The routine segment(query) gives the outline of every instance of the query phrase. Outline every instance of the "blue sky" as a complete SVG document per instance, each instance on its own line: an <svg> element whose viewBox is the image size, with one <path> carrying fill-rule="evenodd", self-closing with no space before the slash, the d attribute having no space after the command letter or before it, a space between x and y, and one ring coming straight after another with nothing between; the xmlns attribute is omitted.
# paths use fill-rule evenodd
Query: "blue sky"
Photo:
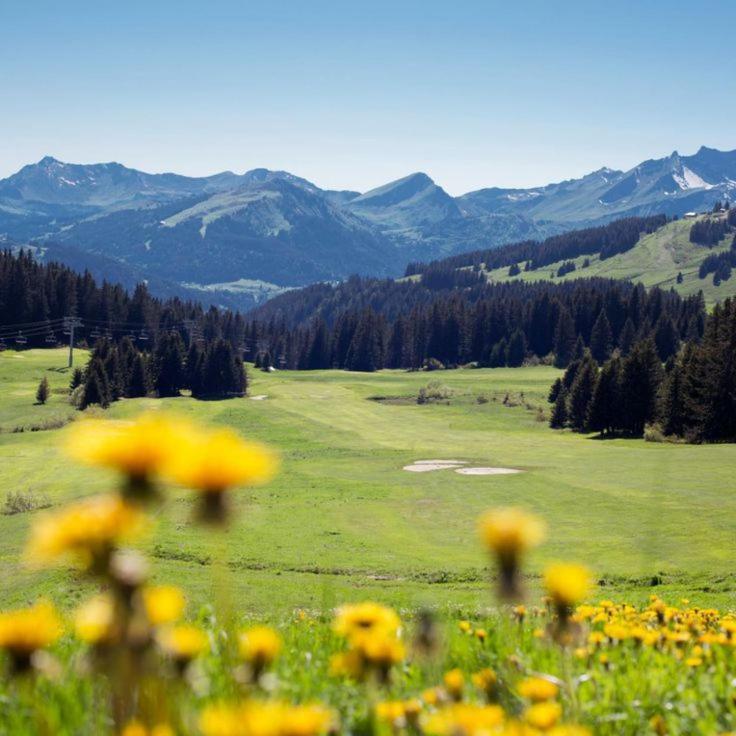
<svg viewBox="0 0 736 736"><path fill-rule="evenodd" d="M454 195L484 186L532 186L581 175L600 167L627 168L645 158L695 151L700 145L736 149L736 56L733 49L736 3L727 1L505 2L377 0L367 3L312 0L107 2L0 0L0 177L48 154L73 162L117 161L149 171L173 171L196 175L261 166L287 169L325 187L365 190L414 171L424 170Z"/></svg>

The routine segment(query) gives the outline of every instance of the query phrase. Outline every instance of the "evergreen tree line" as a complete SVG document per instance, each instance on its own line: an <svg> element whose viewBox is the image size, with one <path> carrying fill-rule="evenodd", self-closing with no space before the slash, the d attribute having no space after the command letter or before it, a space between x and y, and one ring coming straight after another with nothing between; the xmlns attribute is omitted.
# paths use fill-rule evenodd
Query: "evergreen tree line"
<svg viewBox="0 0 736 736"><path fill-rule="evenodd" d="M619 351L601 365L588 349L570 364L561 379L555 380L548 399L553 405L550 425L554 428L569 427L580 432L598 432L604 436L618 434L641 438L647 425L657 425L663 435L685 439L691 442L736 442L736 300L730 299L717 306L707 320L702 338L688 340L676 354L663 362L661 347L655 338L649 337L634 344L628 354Z"/></svg>
<svg viewBox="0 0 736 736"><path fill-rule="evenodd" d="M245 330L245 321L240 313L204 307L200 304L175 298L163 300L152 297L145 284L139 284L130 295L122 286L104 281L99 285L88 272L79 274L59 263L38 263L29 251L12 252L6 249L0 252L0 335L7 344L20 331L26 347L43 347L68 339L61 332L61 319L68 316L76 316L83 324L76 332L77 345L93 345L99 334L107 332L117 340L127 334L140 349L150 350L149 343L155 341L157 334L175 330L187 341L194 331L208 342L221 337L237 345L242 343Z"/></svg>
<svg viewBox="0 0 736 736"><path fill-rule="evenodd" d="M689 238L690 242L699 245L711 247L719 244L736 225L736 210L732 213L730 209L726 217L714 217L708 216L701 220L694 222L690 229Z"/></svg>
<svg viewBox="0 0 736 736"><path fill-rule="evenodd" d="M635 343L651 336L663 361L676 353L682 340L699 338L704 330L705 312L701 295L685 298L675 294L615 280L589 279L553 285L549 282L492 284L462 290L431 292L418 283L363 280L319 290L324 300L316 302L298 291L286 294L259 310L246 332L249 343L263 345L274 365L296 369L346 368L350 370L373 371L384 367L417 369L434 360L448 367L475 362L482 366L521 366L525 361L544 359L564 368L587 348L598 361L606 361L616 349L627 353ZM304 299L313 309L311 320L291 326L295 319L308 320ZM412 305L411 295L418 297Z"/></svg>
<svg viewBox="0 0 736 736"><path fill-rule="evenodd" d="M76 406L82 409L94 404L104 407L121 398L133 398L154 395L161 397L179 396L182 390L189 389L195 398L223 398L245 395L247 383L243 362L231 343L219 337L202 345L195 341L186 349L184 341L177 331L162 333L150 354L139 350L132 339L127 336L118 341L103 338L96 342L85 369L75 369L70 386Z"/></svg>
<svg viewBox="0 0 736 736"><path fill-rule="evenodd" d="M732 269L736 264L736 234L728 251L716 254L712 253L705 257L699 268L699 279L705 279L709 274L713 273L713 283L717 286L723 281L727 280L731 277Z"/></svg>
<svg viewBox="0 0 736 736"><path fill-rule="evenodd" d="M549 237L542 242L531 240L507 245L499 248L473 251L426 264L418 262L409 263L406 270L406 276L420 274L440 264L444 267L454 269L484 265L488 270L513 266L520 263L528 263L528 270L534 270L564 260L569 260L582 255L600 254L601 260L634 248L643 233L652 233L669 222L665 214L647 217L633 217L620 219L603 226L587 228Z"/></svg>

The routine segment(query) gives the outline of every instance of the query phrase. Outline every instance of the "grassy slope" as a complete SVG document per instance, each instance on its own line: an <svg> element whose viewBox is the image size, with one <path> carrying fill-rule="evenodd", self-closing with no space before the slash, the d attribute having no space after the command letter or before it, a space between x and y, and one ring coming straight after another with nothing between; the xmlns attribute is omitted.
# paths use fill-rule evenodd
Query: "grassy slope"
<svg viewBox="0 0 736 736"><path fill-rule="evenodd" d="M585 256L572 259L576 264L577 270L561 278L554 277L554 281L596 276L627 279L643 283L646 287L657 286L667 289L673 288L683 295L690 295L702 290L707 303L712 304L736 293L736 279L731 279L716 287L712 284L712 274L702 281L698 276L699 266L708 253L728 250L733 236L728 236L719 246L710 251L706 248L688 242L692 220L682 220L668 224L654 233L644 236L632 250L602 261L596 256L590 256L590 266L586 269L581 269ZM523 272L517 277L527 281L549 279L551 273L556 272L561 262L530 272ZM488 276L491 281L509 281L508 268L489 270ZM683 284L676 284L677 272L683 273Z"/></svg>
<svg viewBox="0 0 736 736"><path fill-rule="evenodd" d="M640 599L652 589L637 588L634 579L661 572L684 575L657 592L688 595L724 606L733 603L732 547L736 526L736 498L730 493L736 446L675 446L623 440L603 441L551 430L535 419L556 370L541 368L470 370L427 375L386 372L372 375L336 372L253 374L252 394L268 394L265 401L196 402L190 399L122 401L109 410L112 417L132 416L145 407L165 406L204 422L227 424L282 449L283 469L276 482L238 494L239 522L226 535L225 542L191 524L189 495L175 492L159 516L156 533L147 543L158 576L183 583L199 601L210 595L213 570L207 561L225 554L234 568L229 577L238 604L257 610L326 606L343 599L376 597L404 605L439 603L478 605L487 601L483 561L474 532L477 515L491 505L514 503L534 508L549 520L552 539L530 561L534 571L548 558L583 558L602 575L630 578L616 583L618 589L631 588ZM70 465L56 451L61 431L0 434L0 491L30 488L47 494L56 503L109 488L111 478L102 472ZM6 576L0 606L46 593L70 602L82 594L76 578L64 571L30 572L21 566L19 555L33 513L0 517L0 556ZM19 355L9 351L0 355L0 385L14 387L0 396L0 415L5 423L13 415L59 411L60 399L45 408L31 406L38 374L64 365L63 351L31 351ZM412 475L401 468L410 461L443 457L464 459L474 463L518 467L527 471L515 476L467 477L448 471ZM390 404L369 400L371 396L411 396L433 378L455 390L451 405ZM503 406L505 392L522 392L532 408ZM482 405L474 400L480 392L499 399ZM67 376L53 373L63 385Z"/></svg>

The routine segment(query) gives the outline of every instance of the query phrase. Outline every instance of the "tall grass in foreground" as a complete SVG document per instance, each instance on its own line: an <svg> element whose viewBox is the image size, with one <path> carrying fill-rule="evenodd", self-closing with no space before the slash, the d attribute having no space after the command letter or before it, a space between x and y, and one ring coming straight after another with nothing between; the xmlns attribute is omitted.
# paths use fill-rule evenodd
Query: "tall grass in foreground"
<svg viewBox="0 0 736 736"><path fill-rule="evenodd" d="M429 611L396 611L373 602L341 606L333 612L290 612L273 626L246 626L229 600L230 574L223 540L218 564L213 566L211 604L187 618L185 594L175 585L150 585L147 561L129 545L153 528L167 482L177 483L196 492L195 519L217 537L230 520L229 492L235 487L266 482L277 470L277 459L267 448L244 441L228 430L209 431L155 413L129 423L89 420L75 423L67 434L66 450L75 460L118 470L121 481L115 493L85 499L55 514L39 516L26 549L29 565L72 563L79 574L98 581L99 592L72 613L63 616L49 601L0 614L0 640L5 674L0 684L0 733L244 736L307 736L334 733L446 736L727 733L736 723L735 665L736 617L711 610L693 609L683 600L676 608L654 597L644 609L609 601L587 606L592 574L577 563L563 562L549 566L543 578L547 595L538 606L523 606L522 574L525 552L542 542L547 532L543 521L521 509L494 509L479 520L480 537L495 562L498 608L480 620L453 620Z"/></svg>

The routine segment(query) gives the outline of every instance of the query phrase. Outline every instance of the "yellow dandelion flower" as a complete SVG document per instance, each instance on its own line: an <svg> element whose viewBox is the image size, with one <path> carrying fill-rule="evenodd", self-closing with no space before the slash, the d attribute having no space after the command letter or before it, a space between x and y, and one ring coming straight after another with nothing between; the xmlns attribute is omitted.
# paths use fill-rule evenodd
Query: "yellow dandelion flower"
<svg viewBox="0 0 736 736"><path fill-rule="evenodd" d="M273 452L261 444L245 441L230 429L221 429L215 431L194 435L185 440L177 452L171 454L166 470L167 475L173 480L183 486L209 494L219 494L232 487L265 483L273 477L277 468L277 461Z"/></svg>
<svg viewBox="0 0 736 736"><path fill-rule="evenodd" d="M477 629L473 632L475 638L482 642L485 641L488 635L486 629L481 628Z"/></svg>
<svg viewBox="0 0 736 736"><path fill-rule="evenodd" d="M16 665L25 667L30 661L30 656L36 651L47 647L54 643L61 635L63 630L62 624L53 606L45 602L40 602L29 608L19 609L0 613L0 648L5 650L10 654Z"/></svg>
<svg viewBox="0 0 736 736"><path fill-rule="evenodd" d="M319 704L307 705L288 706L284 708L279 726L279 736L318 736L336 728L338 724L335 712Z"/></svg>
<svg viewBox="0 0 736 736"><path fill-rule="evenodd" d="M400 727L405 717L405 710L403 701L394 700L396 701L385 701L377 703L375 710L376 716L378 720L383 721L393 726Z"/></svg>
<svg viewBox="0 0 736 736"><path fill-rule="evenodd" d="M186 603L184 595L181 589L175 586L167 585L159 586L145 586L142 590L142 600L147 619L152 625L156 626L173 623L179 620L183 615Z"/></svg>
<svg viewBox="0 0 736 736"><path fill-rule="evenodd" d="M488 548L500 556L517 555L541 543L546 535L546 525L540 518L514 507L496 509L489 511L481 517L479 524L479 530L481 538Z"/></svg>
<svg viewBox="0 0 736 736"><path fill-rule="evenodd" d="M270 627L258 626L241 632L238 637L238 647L240 656L259 670L271 664L277 657L282 647L282 640L278 633Z"/></svg>
<svg viewBox="0 0 736 736"><path fill-rule="evenodd" d="M158 724L149 729L139 721L135 720L128 723L121 732L121 736L174 736L174 730L167 724Z"/></svg>
<svg viewBox="0 0 736 736"><path fill-rule="evenodd" d="M445 673L443 680L444 686L450 696L455 700L461 700L465 683L465 678L463 673L460 669L456 668Z"/></svg>
<svg viewBox="0 0 736 736"><path fill-rule="evenodd" d="M55 514L48 514L42 517L33 525L27 551L28 559L38 563L47 563L68 555L84 567L99 567L101 571L105 569L114 548L122 542L133 538L141 532L145 524L144 513L137 507L113 495L102 495L83 500Z"/></svg>
<svg viewBox="0 0 736 736"><path fill-rule="evenodd" d="M485 693L487 697L492 697L495 693L498 682L497 674L491 668L485 668L472 675L472 682L477 688Z"/></svg>
<svg viewBox="0 0 736 736"><path fill-rule="evenodd" d="M187 624L183 624L162 630L158 636L158 642L163 652L179 663L186 663L202 654L208 646L208 640L205 632L195 626Z"/></svg>
<svg viewBox="0 0 736 736"><path fill-rule="evenodd" d="M333 711L321 705L306 705L290 706L277 701L259 702L255 700L242 704L217 704L206 707L200 715L199 723L200 729L204 736L318 736L337 727L337 720Z"/></svg>
<svg viewBox="0 0 736 736"><path fill-rule="evenodd" d="M548 594L557 606L569 608L575 605L588 594L592 583L592 577L590 571L584 566L573 563L557 563L547 567L544 574L544 583Z"/></svg>
<svg viewBox="0 0 736 736"><path fill-rule="evenodd" d="M135 480L145 480L157 473L168 463L172 454L178 452L184 439L194 432L192 426L184 420L168 417L163 414L151 412L143 415L131 422L95 419L86 419L73 423L66 432L64 448L69 456L84 463L114 469Z"/></svg>
<svg viewBox="0 0 736 736"><path fill-rule="evenodd" d="M536 702L541 702L553 699L557 697L559 690L557 684L543 677L530 677L521 681L518 686L518 692L524 698Z"/></svg>
<svg viewBox="0 0 736 736"><path fill-rule="evenodd" d="M465 620L461 620L458 624L460 631L464 633L469 633L473 630L470 621Z"/></svg>
<svg viewBox="0 0 736 736"><path fill-rule="evenodd" d="M562 707L559 703L552 701L546 701L533 704L525 711L524 716L525 721L531 726L540 730L545 731L552 729L559 721L562 715Z"/></svg>
<svg viewBox="0 0 736 736"><path fill-rule="evenodd" d="M485 706L463 703L456 703L440 709L426 717L422 723L422 732L431 736L481 736L495 731L504 722L504 711L500 706L490 705Z"/></svg>
<svg viewBox="0 0 736 736"><path fill-rule="evenodd" d="M111 594L103 593L93 597L79 607L74 616L74 626L77 637L88 644L99 644L108 643L115 639L116 629L115 603Z"/></svg>
<svg viewBox="0 0 736 736"><path fill-rule="evenodd" d="M384 634L395 634L400 627L401 621L393 609L374 603L366 602L355 604L348 604L341 607L337 610L333 626L336 633L349 639L356 635L361 635L367 632L380 632Z"/></svg>

